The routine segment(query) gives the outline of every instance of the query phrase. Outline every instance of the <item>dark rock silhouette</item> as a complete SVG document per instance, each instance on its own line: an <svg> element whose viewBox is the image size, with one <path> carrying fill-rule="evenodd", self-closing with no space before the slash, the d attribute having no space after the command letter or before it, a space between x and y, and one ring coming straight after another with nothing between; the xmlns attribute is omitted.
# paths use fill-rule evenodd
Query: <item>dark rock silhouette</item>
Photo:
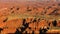
<svg viewBox="0 0 60 34"><path fill-rule="evenodd" d="M55 20L52 22L53 26L57 26L57 21Z"/></svg>
<svg viewBox="0 0 60 34"><path fill-rule="evenodd" d="M1 31L4 29L0 28L0 34L1 32Z"/></svg>
<svg viewBox="0 0 60 34"><path fill-rule="evenodd" d="M22 32L21 32L17 29L15 33L16 34L22 34Z"/></svg>
<svg viewBox="0 0 60 34"><path fill-rule="evenodd" d="M47 32L49 28L48 27L46 28L41 29L40 27L39 34L46 34L46 32Z"/></svg>
<svg viewBox="0 0 60 34"><path fill-rule="evenodd" d="M7 17L5 20L2 21L5 22L9 19Z"/></svg>

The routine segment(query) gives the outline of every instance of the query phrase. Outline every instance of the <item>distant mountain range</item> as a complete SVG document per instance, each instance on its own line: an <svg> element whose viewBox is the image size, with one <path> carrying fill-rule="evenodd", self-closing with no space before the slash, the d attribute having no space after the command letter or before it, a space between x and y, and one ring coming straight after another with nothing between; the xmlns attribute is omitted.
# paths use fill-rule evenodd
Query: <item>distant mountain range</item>
<svg viewBox="0 0 60 34"><path fill-rule="evenodd" d="M11 7L15 7L15 8L13 8L14 10L12 10L19 13L20 12L21 13L22 12L24 14L24 13L33 14L34 13L34 14L39 14L39 15L42 14L43 15L43 14L46 14L46 15L60 15L60 3L59 2L54 2L52 3L52 1L51 2L41 2L37 0L33 0L33 1L32 0L0 0L1 3L0 3L0 8L2 9L2 8L9 8L7 10L9 10ZM15 11L16 8L19 7L19 11ZM7 4L5 4L5 1ZM2 10L2 11L5 11L5 10ZM18 3L17 5L16 3ZM27 1L25 2L25 1ZM46 0L47 1L47 0ZM22 1L22 2L21 1ZM28 1L28 2L27 2ZM7 2L8 2L8 3ZM20 3L21 2L21 3ZM21 10L22 9L22 10Z"/></svg>

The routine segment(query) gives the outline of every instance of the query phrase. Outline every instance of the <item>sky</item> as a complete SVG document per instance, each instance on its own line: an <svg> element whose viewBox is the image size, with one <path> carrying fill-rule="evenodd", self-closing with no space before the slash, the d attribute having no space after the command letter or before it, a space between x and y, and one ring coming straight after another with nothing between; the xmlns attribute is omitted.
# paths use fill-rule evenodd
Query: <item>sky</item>
<svg viewBox="0 0 60 34"><path fill-rule="evenodd" d="M9 2L24 2L31 1L32 3L32 1L36 2L40 2L45 1L43 2L48 1L52 1L50 0L0 0L0 2L3 2L1 3L6 2L4 3ZM53 0L55 3L56 1L60 2L60 0Z"/></svg>
<svg viewBox="0 0 60 34"><path fill-rule="evenodd" d="M26 1L52 1L50 0L0 0L0 2L15 2ZM55 1L60 1L60 0L52 0Z"/></svg>

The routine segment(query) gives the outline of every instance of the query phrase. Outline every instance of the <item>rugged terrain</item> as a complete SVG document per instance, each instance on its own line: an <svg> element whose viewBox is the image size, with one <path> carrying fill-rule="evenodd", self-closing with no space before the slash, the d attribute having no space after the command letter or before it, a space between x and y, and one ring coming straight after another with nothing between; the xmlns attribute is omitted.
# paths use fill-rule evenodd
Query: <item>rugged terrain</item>
<svg viewBox="0 0 60 34"><path fill-rule="evenodd" d="M42 34L45 33L43 34L48 33L55 33L53 34L57 33L56 34L60 33L60 3L58 2L48 1L50 2L41 2L33 1L35 2L31 1L26 1L24 2L0 2L0 34L23 34L21 33L26 34L27 33L34 34L32 33L36 34L40 34L38 33Z"/></svg>

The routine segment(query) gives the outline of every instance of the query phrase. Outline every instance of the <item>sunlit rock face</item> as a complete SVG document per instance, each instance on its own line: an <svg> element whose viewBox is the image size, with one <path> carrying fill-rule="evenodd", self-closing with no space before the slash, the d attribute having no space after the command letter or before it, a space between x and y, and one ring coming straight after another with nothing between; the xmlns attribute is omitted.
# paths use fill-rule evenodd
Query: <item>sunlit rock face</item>
<svg viewBox="0 0 60 34"><path fill-rule="evenodd" d="M60 32L59 28L60 30L60 1L58 0L59 1L55 0L0 0L0 34L30 34L28 33L33 34L40 34L53 33L59 33Z"/></svg>

